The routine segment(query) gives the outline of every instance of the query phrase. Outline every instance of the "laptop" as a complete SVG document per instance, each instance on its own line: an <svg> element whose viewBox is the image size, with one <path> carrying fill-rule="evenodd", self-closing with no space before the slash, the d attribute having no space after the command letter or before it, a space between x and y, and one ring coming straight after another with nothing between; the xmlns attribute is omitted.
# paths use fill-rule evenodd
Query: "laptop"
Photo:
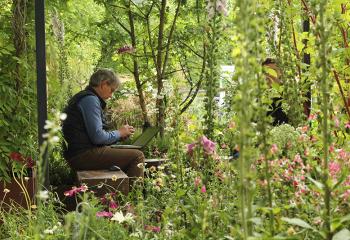
<svg viewBox="0 0 350 240"><path fill-rule="evenodd" d="M159 129L158 127L150 127L145 130L144 131L141 135L137 137L131 145L127 145L119 144L110 145L110 147L114 148L123 149L141 149L145 147L152 139L157 133L158 133Z"/></svg>

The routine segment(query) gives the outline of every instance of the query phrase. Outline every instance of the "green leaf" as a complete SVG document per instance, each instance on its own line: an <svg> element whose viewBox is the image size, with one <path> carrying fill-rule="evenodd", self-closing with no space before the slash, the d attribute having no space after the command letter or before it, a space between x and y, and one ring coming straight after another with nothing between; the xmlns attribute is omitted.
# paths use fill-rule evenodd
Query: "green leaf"
<svg viewBox="0 0 350 240"><path fill-rule="evenodd" d="M350 240L350 231L347 229L343 229L337 233L333 236L332 240Z"/></svg>
<svg viewBox="0 0 350 240"><path fill-rule="evenodd" d="M288 218L282 217L281 219L286 222L292 225L294 225L304 228L309 229L313 229L312 226L311 226L306 222L301 219L297 218Z"/></svg>

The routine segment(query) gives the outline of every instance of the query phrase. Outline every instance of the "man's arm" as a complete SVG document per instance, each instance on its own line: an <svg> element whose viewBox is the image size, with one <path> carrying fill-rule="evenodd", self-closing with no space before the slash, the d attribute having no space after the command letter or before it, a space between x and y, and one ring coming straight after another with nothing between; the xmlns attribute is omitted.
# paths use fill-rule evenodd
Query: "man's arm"
<svg viewBox="0 0 350 240"><path fill-rule="evenodd" d="M100 145L109 145L114 143L120 140L120 134L118 130L112 131L107 131L103 130L102 126L102 122L101 115L102 111L99 100L96 96L89 95L83 98L79 101L78 106L82 114L85 126L87 130L88 135L93 144Z"/></svg>

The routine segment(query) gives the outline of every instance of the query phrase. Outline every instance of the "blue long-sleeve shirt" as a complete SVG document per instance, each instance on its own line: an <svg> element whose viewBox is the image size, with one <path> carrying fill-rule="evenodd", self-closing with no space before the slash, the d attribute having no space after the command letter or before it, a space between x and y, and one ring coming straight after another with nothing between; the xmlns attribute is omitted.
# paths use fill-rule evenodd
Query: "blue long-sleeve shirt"
<svg viewBox="0 0 350 240"><path fill-rule="evenodd" d="M84 123L86 127L88 135L92 143L98 145L109 145L115 143L120 140L120 134L118 130L110 131L105 131L103 128L102 113L102 109L98 97L90 95L81 99L77 105L81 112L83 117Z"/></svg>

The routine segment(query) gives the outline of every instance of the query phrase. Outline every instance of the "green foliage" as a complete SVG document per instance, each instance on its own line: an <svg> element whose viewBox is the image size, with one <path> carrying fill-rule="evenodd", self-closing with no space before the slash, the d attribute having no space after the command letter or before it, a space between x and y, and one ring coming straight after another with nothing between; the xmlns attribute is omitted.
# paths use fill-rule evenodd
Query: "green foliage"
<svg viewBox="0 0 350 240"><path fill-rule="evenodd" d="M298 143L300 135L300 134L293 126L286 124L284 124L271 129L270 133L271 135L270 140L272 144L276 144L280 150L281 150L283 155L292 158L300 151L300 144Z"/></svg>
<svg viewBox="0 0 350 240"><path fill-rule="evenodd" d="M11 26L11 9L15 8L15 3L11 4L4 1L4 11L1 11L0 18L3 23L0 30L0 63L1 67L0 84L0 172L0 179L10 180L9 174L11 174L13 164L13 160L9 157L11 152L18 152L25 156L30 156L35 160L37 155L35 142L36 136L36 98L34 86L34 81L31 61L33 54L28 50L32 47L29 40L24 33L32 34L33 30L31 21L27 19L26 25L14 31L23 33L15 35ZM18 42L24 43L25 48L15 47L12 41L13 37ZM29 9L24 8L22 13L26 15L30 14ZM18 14L15 18L22 18Z"/></svg>

